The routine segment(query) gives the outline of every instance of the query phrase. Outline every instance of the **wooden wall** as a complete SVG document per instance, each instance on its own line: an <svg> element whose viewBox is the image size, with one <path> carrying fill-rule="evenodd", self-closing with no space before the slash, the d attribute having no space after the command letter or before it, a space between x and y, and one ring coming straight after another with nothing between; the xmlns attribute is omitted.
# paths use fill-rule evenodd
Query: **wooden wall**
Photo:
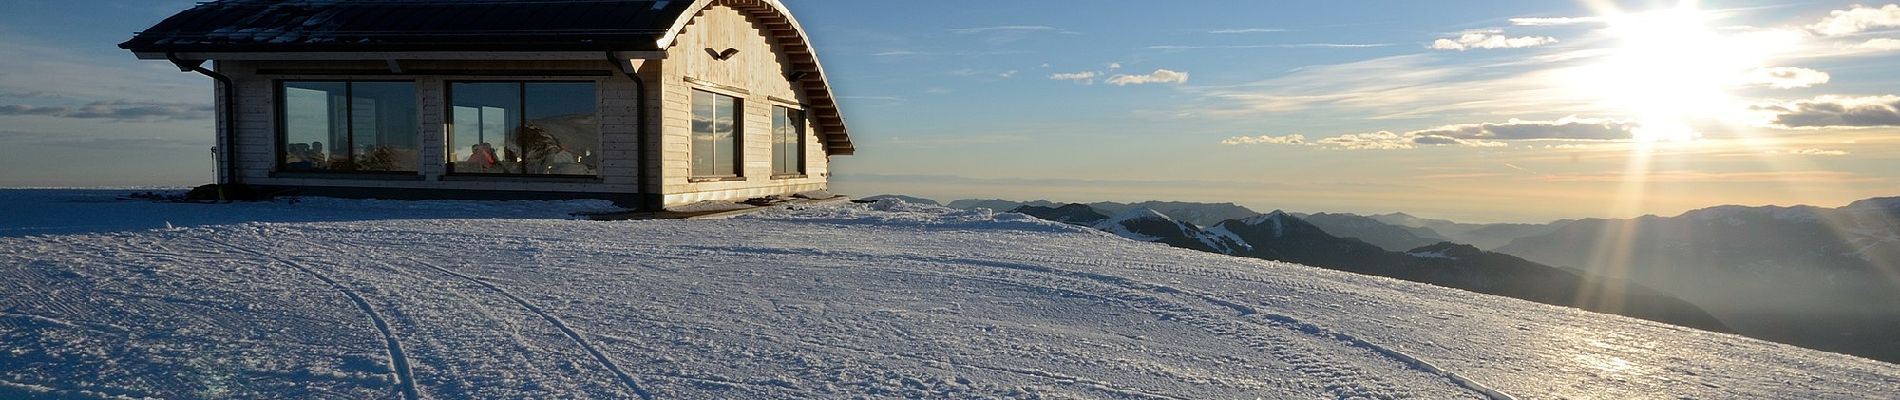
<svg viewBox="0 0 1900 400"><path fill-rule="evenodd" d="M659 183L668 206L707 200L734 200L771 195L784 195L827 188L828 158L816 129L808 124L805 130L806 174L802 179L772 179L772 106L782 106L803 109L806 98L786 76L788 61L762 24L752 16L731 7L716 5L705 10L681 33L664 61L652 63L660 76L657 126L662 160ZM697 181L691 177L691 141L692 95L697 88L743 98L741 153L743 181ZM736 48L739 52L726 60L718 60L706 51L710 48L717 52Z"/></svg>

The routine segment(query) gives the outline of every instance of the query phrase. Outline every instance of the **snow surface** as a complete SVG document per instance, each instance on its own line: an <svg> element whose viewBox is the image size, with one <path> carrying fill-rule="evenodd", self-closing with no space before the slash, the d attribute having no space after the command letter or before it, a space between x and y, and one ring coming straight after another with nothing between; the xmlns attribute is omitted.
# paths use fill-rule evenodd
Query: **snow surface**
<svg viewBox="0 0 1900 400"><path fill-rule="evenodd" d="M797 206L730 220L597 222L564 220L430 219L245 224L102 234L0 238L0 397L333 398L1393 398L1892 398L1900 382L1900 366L1739 337L1399 281L1172 248L1016 214L957 210L891 202Z"/></svg>

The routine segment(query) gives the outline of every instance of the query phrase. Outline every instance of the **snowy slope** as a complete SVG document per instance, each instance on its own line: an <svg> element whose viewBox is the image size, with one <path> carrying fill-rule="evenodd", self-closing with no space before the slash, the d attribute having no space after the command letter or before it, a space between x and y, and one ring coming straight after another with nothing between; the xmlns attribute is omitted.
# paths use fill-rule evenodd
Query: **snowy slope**
<svg viewBox="0 0 1900 400"><path fill-rule="evenodd" d="M1178 249L1022 216L886 202L789 211L723 221L405 220L308 223L261 223L165 231L0 238L0 397L327 398L1161 398L1891 398L1900 381L1900 366L1743 338L1393 280Z"/></svg>

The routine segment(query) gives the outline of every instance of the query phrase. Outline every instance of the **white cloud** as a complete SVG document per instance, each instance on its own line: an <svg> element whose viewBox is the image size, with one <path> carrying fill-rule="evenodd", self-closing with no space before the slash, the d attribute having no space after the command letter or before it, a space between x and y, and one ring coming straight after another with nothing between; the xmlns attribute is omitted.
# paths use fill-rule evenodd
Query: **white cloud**
<svg viewBox="0 0 1900 400"><path fill-rule="evenodd" d="M1175 71L1164 69L1159 69L1147 75L1118 75L1108 78L1107 83L1116 86L1151 84L1177 84L1186 83L1190 77L1188 73Z"/></svg>
<svg viewBox="0 0 1900 400"><path fill-rule="evenodd" d="M1759 68L1748 73L1744 84L1754 86L1765 86L1780 89L1805 88L1827 83L1831 80L1831 76L1824 72L1806 68L1788 67L1770 67L1766 68Z"/></svg>
<svg viewBox="0 0 1900 400"><path fill-rule="evenodd" d="M1837 36L1853 34L1880 28L1900 27L1900 5L1891 4L1876 8L1856 5L1847 10L1837 10L1831 11L1830 15L1819 22L1808 27L1820 35Z"/></svg>
<svg viewBox="0 0 1900 400"><path fill-rule="evenodd" d="M1009 70L1002 73L998 74L998 77L1005 79L1011 79L1019 74L1019 70Z"/></svg>
<svg viewBox="0 0 1900 400"><path fill-rule="evenodd" d="M1082 71L1084 72L1066 73L1059 73L1051 75L1050 79L1054 80L1071 81L1082 84L1093 84L1099 73L1092 71Z"/></svg>
<svg viewBox="0 0 1900 400"><path fill-rule="evenodd" d="M1223 140L1220 144L1227 145L1260 145L1264 144L1279 145L1308 145L1305 135L1295 134L1290 135L1276 136L1265 135L1259 136L1246 136L1234 137Z"/></svg>
<svg viewBox="0 0 1900 400"><path fill-rule="evenodd" d="M1509 37L1496 30L1488 30L1486 31L1472 31L1466 32L1455 38L1443 38L1435 40L1429 48L1439 50L1455 50L1517 48L1534 47L1557 43L1557 39L1552 37L1540 36Z"/></svg>
<svg viewBox="0 0 1900 400"><path fill-rule="evenodd" d="M1401 135L1385 131L1380 132L1342 135L1334 137L1320 139L1317 143L1320 145L1345 149L1362 150L1387 150L1410 149L1415 147L1414 143Z"/></svg>
<svg viewBox="0 0 1900 400"><path fill-rule="evenodd" d="M1602 23L1608 21L1604 18L1600 17L1522 17L1509 19L1510 24L1518 26L1552 26L1581 24Z"/></svg>
<svg viewBox="0 0 1900 400"><path fill-rule="evenodd" d="M1900 96L1889 95L1864 97L1822 96L1816 98L1772 103L1754 106L1752 110L1762 113L1769 124L1789 128L1856 127L1900 127Z"/></svg>
<svg viewBox="0 0 1900 400"><path fill-rule="evenodd" d="M1110 70L1116 70L1122 68L1123 66L1121 63L1117 62L1113 62L1109 64L1108 64L1107 68Z"/></svg>
<svg viewBox="0 0 1900 400"><path fill-rule="evenodd" d="M1855 46L1855 48L1861 49L1887 51L1900 50L1900 39L1884 38L1875 38Z"/></svg>

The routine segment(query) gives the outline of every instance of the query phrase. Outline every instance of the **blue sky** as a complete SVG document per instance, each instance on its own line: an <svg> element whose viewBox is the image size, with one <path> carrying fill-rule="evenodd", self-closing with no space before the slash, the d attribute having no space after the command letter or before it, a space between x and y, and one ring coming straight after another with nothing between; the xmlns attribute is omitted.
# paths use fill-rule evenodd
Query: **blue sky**
<svg viewBox="0 0 1900 400"><path fill-rule="evenodd" d="M898 192L942 199L1163 200L1233 202L1265 210L1389 212L1489 221L1668 214L1715 204L1841 204L1863 197L1900 194L1895 122L1884 119L1900 92L1900 7L1835 1L1773 2L1553 2L982 1L785 0L813 37L850 121L860 155L835 158L835 190L858 195ZM0 22L0 75L0 151L12 172L0 177L2 186L183 185L210 181L210 82L159 62L139 62L113 45L192 1L22 1L9 2Z"/></svg>

